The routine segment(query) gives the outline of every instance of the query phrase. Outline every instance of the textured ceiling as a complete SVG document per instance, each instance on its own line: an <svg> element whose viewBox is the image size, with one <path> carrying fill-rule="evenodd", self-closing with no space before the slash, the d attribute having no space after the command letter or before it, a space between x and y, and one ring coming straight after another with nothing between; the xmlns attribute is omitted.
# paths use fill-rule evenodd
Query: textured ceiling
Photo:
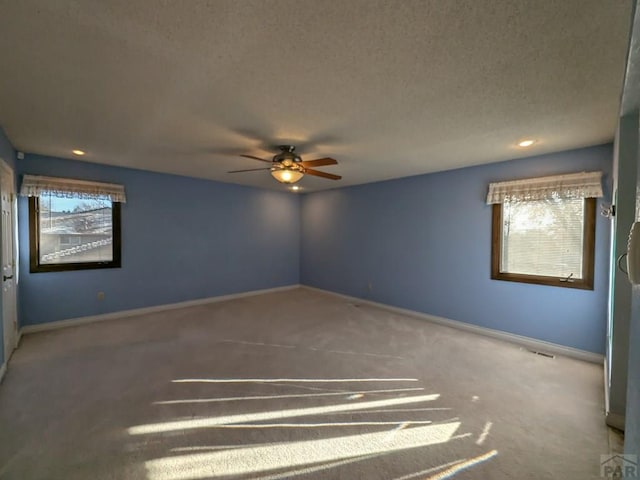
<svg viewBox="0 0 640 480"><path fill-rule="evenodd" d="M108 0L0 0L0 57L4 66L0 81L0 123L18 150L72 158L71 150L78 147L88 152L83 160L282 189L266 172L227 174L227 170L261 167L260 163L236 156L241 152L270 158L272 145L294 142L304 160L333 155L341 164L323 170L344 176L340 182L306 177L299 184L307 191L406 176L603 143L612 139L618 115L631 13L630 0L422 0L418 1L334 0L208 1ZM515 148L517 139L533 137L539 142L528 150Z"/></svg>

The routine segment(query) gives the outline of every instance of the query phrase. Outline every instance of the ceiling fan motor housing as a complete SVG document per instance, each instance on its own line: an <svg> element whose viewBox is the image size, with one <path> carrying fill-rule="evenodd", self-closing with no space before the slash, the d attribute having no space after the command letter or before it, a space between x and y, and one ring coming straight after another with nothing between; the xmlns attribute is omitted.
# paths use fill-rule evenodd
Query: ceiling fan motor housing
<svg viewBox="0 0 640 480"><path fill-rule="evenodd" d="M294 165L295 164L302 161L300 156L295 153L295 146L291 145L281 145L278 147L282 152L273 157L273 163L279 163L286 168L293 167L297 169Z"/></svg>

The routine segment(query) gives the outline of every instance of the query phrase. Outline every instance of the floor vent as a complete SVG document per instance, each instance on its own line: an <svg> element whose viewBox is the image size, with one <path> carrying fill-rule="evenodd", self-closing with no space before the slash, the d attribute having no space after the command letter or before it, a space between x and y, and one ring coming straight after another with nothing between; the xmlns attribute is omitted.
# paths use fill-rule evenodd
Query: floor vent
<svg viewBox="0 0 640 480"><path fill-rule="evenodd" d="M548 353L534 350L530 350L530 352L535 354L541 356L549 358L555 358L555 355Z"/></svg>

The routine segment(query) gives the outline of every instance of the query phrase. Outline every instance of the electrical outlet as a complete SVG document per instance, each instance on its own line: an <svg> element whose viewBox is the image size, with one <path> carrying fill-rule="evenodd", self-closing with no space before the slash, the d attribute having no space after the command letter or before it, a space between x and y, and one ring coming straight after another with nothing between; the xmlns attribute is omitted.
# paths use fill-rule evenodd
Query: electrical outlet
<svg viewBox="0 0 640 480"><path fill-rule="evenodd" d="M373 282L370 280L369 279L367 286L368 292L371 293L373 289Z"/></svg>
<svg viewBox="0 0 640 480"><path fill-rule="evenodd" d="M97 293L97 298L100 302L101 301L105 299L105 295L104 292L101 291Z"/></svg>

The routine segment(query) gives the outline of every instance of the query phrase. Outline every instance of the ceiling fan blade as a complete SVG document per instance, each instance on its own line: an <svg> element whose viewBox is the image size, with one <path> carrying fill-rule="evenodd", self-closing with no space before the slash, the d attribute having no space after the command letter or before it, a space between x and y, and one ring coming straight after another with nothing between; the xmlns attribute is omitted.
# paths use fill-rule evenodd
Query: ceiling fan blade
<svg viewBox="0 0 640 480"><path fill-rule="evenodd" d="M248 169L231 171L227 172L228 173L236 173L245 172L256 171L271 170L271 166L267 168Z"/></svg>
<svg viewBox="0 0 640 480"><path fill-rule="evenodd" d="M334 180L338 180L342 178L341 176L336 175L316 170L305 168L305 174L321 177Z"/></svg>
<svg viewBox="0 0 640 480"><path fill-rule="evenodd" d="M324 158L308 161L304 161L298 162L304 167L315 167L333 165L339 164L338 163L335 159L327 157L328 158Z"/></svg>
<svg viewBox="0 0 640 480"><path fill-rule="evenodd" d="M239 156L241 156L247 158L256 160L264 162L272 163L272 161L271 160L267 160L257 157L249 155L248 155L243 154Z"/></svg>

